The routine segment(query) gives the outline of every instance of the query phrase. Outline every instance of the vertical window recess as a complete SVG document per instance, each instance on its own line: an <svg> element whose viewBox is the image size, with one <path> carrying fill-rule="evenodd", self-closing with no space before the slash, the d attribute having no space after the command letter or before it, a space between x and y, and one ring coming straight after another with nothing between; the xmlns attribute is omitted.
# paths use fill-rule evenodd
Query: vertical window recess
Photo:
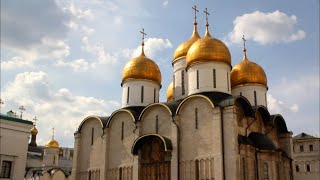
<svg viewBox="0 0 320 180"><path fill-rule="evenodd" d="M257 105L257 94L255 90L254 92L254 103L256 107Z"/></svg>
<svg viewBox="0 0 320 180"><path fill-rule="evenodd" d="M197 70L196 75L197 90L198 88L199 90L199 70Z"/></svg>
<svg viewBox="0 0 320 180"><path fill-rule="evenodd" d="M227 71L227 89L229 92L230 87L229 89L229 75Z"/></svg>
<svg viewBox="0 0 320 180"><path fill-rule="evenodd" d="M92 128L91 137L91 145L93 145L94 137L94 128Z"/></svg>
<svg viewBox="0 0 320 180"><path fill-rule="evenodd" d="M144 101L144 86L141 86L141 103L145 102Z"/></svg>
<svg viewBox="0 0 320 180"><path fill-rule="evenodd" d="M185 93L185 84L184 86L185 82L184 71L183 69L181 72L181 81L182 95L186 94Z"/></svg>
<svg viewBox="0 0 320 180"><path fill-rule="evenodd" d="M154 104L156 101L156 88L154 88Z"/></svg>
<svg viewBox="0 0 320 180"><path fill-rule="evenodd" d="M156 126L155 125L156 134L158 134L159 130L159 118L157 114L156 118L156 122L155 124Z"/></svg>
<svg viewBox="0 0 320 180"><path fill-rule="evenodd" d="M129 103L129 99L130 91L130 87L128 87L127 90L127 103Z"/></svg>
<svg viewBox="0 0 320 180"><path fill-rule="evenodd" d="M121 140L123 140L124 136L124 122L122 122L121 129Z"/></svg>
<svg viewBox="0 0 320 180"><path fill-rule="evenodd" d="M198 108L195 108L195 128L198 129L198 122L199 124L198 119Z"/></svg>
<svg viewBox="0 0 320 180"><path fill-rule="evenodd" d="M264 171L263 175L264 173L264 180L269 180L268 166L268 164L266 163L264 163L263 173Z"/></svg>
<svg viewBox="0 0 320 180"><path fill-rule="evenodd" d="M213 87L216 88L216 69L213 69Z"/></svg>

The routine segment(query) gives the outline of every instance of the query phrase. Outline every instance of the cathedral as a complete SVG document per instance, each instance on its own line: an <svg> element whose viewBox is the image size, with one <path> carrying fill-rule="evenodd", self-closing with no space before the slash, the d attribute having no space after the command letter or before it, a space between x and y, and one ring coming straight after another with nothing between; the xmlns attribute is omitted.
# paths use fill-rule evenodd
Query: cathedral
<svg viewBox="0 0 320 180"><path fill-rule="evenodd" d="M70 179L79 180L236 180L292 180L292 132L288 131L284 118L279 114L270 114L267 107L267 94L268 88L267 77L262 67L251 60L247 51L244 37L243 60L238 64L232 67L231 56L228 48L221 40L217 39L210 34L207 9L206 12L206 31L203 37L198 34L196 15L198 11L194 6L195 16L193 32L190 38L178 46L174 52L172 60L173 72L172 81L167 90L167 102L159 102L159 92L161 88L162 75L158 66L144 51L144 31L142 31L142 47L140 56L132 58L123 68L121 85L122 89L122 108L115 111L108 117L90 116L83 120L75 133L73 168Z"/></svg>

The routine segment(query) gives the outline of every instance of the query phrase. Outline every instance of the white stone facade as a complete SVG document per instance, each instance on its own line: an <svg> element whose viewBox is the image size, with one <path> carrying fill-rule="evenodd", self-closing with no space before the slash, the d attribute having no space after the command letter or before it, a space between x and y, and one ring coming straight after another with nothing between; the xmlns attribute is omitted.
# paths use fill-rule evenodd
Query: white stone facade
<svg viewBox="0 0 320 180"><path fill-rule="evenodd" d="M128 81L125 81L123 85L122 86L122 107L135 106L146 106L152 103L156 103L159 102L159 97L160 85L154 82L146 80L132 80Z"/></svg>
<svg viewBox="0 0 320 180"><path fill-rule="evenodd" d="M263 85L255 84L245 84L247 85L238 86L233 88L232 91L232 95L235 96L243 96L247 99L249 100L250 104L254 105L255 106L262 105L266 107L267 107L267 87Z"/></svg>
<svg viewBox="0 0 320 180"><path fill-rule="evenodd" d="M174 100L179 100L185 98L188 94L188 75L186 71L186 58L182 58L178 60L176 60L173 64L173 70L174 78L173 76L174 94Z"/></svg>
<svg viewBox="0 0 320 180"><path fill-rule="evenodd" d="M2 180L8 179L19 180L24 178L24 176L26 165L27 154L29 137L30 137L30 129L33 127L32 122L16 118L17 117L11 117L1 114L0 121L0 167L1 167L0 171L2 171L4 167L10 168L9 177L8 174L4 172L0 172L0 179ZM11 165L9 166L6 165Z"/></svg>
<svg viewBox="0 0 320 180"><path fill-rule="evenodd" d="M226 94L231 94L231 90L230 77L231 68L229 64L218 62L205 62L207 63L203 63L195 64L190 66L187 71L188 77L188 95L194 94L202 92L211 92L209 91L228 93Z"/></svg>
<svg viewBox="0 0 320 180"><path fill-rule="evenodd" d="M316 180L320 179L320 138L318 138L302 133L302 134L295 136L293 142L293 149L294 149L293 153L294 163L293 161L294 174L295 180Z"/></svg>

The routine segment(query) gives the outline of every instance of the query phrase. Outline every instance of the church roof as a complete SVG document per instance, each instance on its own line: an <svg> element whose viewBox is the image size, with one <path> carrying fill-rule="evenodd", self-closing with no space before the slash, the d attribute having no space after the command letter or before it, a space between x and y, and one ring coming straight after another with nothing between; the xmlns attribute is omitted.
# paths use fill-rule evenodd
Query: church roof
<svg viewBox="0 0 320 180"><path fill-rule="evenodd" d="M175 113L178 107L182 100L178 100L176 101L172 101L161 103L163 104L169 108L172 114L176 114Z"/></svg>
<svg viewBox="0 0 320 180"><path fill-rule="evenodd" d="M317 137L312 136L303 132L293 137L293 139L297 140L300 139L316 139Z"/></svg>
<svg viewBox="0 0 320 180"><path fill-rule="evenodd" d="M231 105L233 105L233 99L232 95L226 93L218 92L200 92L202 93L197 93L203 95L209 98L214 105L217 106L225 107Z"/></svg>
<svg viewBox="0 0 320 180"><path fill-rule="evenodd" d="M123 109L130 111L134 117L135 121L138 121L139 117L141 113L145 107L146 106L132 106L123 108Z"/></svg>
<svg viewBox="0 0 320 180"><path fill-rule="evenodd" d="M261 133L255 132L251 132L248 137L240 135L238 136L238 140L239 144L244 144L253 146L261 150L276 150L278 149L272 141L267 135Z"/></svg>

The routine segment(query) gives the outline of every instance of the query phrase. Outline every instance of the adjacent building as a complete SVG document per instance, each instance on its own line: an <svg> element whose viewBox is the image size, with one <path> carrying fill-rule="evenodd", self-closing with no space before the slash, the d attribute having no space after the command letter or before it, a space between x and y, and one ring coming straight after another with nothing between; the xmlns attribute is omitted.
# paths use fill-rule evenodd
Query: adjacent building
<svg viewBox="0 0 320 180"><path fill-rule="evenodd" d="M0 173L0 180L5 179L22 180L24 177L26 165L28 147L28 143L30 135L30 130L33 126L33 123L30 121L22 119L18 117L11 110L6 114L0 114L0 168L1 166Z"/></svg>
<svg viewBox="0 0 320 180"><path fill-rule="evenodd" d="M38 146L36 141L36 137L38 133L38 129L34 126L31 130L31 140L28 147L27 165L26 168L25 179L28 180L38 179L40 180L44 179L49 178L53 180L61 180L66 179L71 173L73 153L73 148L60 147L58 141L54 139L54 134L52 137L44 146Z"/></svg>
<svg viewBox="0 0 320 180"><path fill-rule="evenodd" d="M319 180L320 178L320 138L315 137L307 134L306 133L302 133L298 135L293 137L293 155L294 163L293 161L294 171L294 179L297 180Z"/></svg>

